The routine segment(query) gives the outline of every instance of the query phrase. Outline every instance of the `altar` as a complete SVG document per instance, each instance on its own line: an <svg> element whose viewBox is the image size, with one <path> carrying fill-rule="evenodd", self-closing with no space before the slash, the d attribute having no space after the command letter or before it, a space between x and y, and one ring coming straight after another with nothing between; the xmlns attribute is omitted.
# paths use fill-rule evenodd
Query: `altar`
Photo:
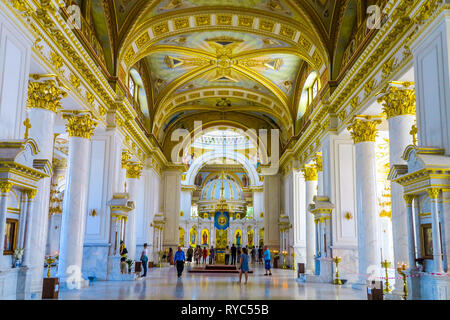
<svg viewBox="0 0 450 320"><path fill-rule="evenodd" d="M216 264L225 264L225 252L228 242L228 230L230 223L230 215L228 211L228 206L225 199L221 198L219 202L216 207L216 212L214 216L214 224L216 235L216 241L215 245L216 251Z"/></svg>

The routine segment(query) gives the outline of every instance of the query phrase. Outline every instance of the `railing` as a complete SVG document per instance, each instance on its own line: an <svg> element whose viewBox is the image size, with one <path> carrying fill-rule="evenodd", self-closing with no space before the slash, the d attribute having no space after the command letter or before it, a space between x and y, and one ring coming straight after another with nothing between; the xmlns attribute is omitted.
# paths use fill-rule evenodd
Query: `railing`
<svg viewBox="0 0 450 320"><path fill-rule="evenodd" d="M106 62L104 54L103 48L95 33L83 15L80 15L81 28L74 28L74 33L79 36L80 36L81 40L84 44L88 46L87 50L90 50L94 58L95 59L102 64L103 69L106 71ZM66 21L71 18L66 9L73 5L77 4L72 0L65 0L66 8L61 8L62 14Z"/></svg>

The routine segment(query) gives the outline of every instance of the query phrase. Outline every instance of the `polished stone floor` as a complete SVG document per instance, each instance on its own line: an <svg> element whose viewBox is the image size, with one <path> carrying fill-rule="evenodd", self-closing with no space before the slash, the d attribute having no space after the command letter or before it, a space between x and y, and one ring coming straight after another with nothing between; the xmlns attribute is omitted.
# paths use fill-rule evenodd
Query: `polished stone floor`
<svg viewBox="0 0 450 320"><path fill-rule="evenodd" d="M167 267L150 269L147 277L134 281L95 281L87 288L79 290L71 290L65 289L60 292L59 299L68 300L93 300L97 299L104 300L127 300L158 299L162 300L183 299L191 300L222 299L239 299L250 300L254 299L261 300L265 299L286 300L294 299L301 300L366 300L365 291L355 290L350 287L341 287L330 284L306 283L297 283L295 277L295 272L291 270L274 269L271 277L264 276L264 271L263 267L253 266L254 274L250 275L248 284L238 284L238 275L204 274L191 274L185 271L181 279L177 279L175 267Z"/></svg>

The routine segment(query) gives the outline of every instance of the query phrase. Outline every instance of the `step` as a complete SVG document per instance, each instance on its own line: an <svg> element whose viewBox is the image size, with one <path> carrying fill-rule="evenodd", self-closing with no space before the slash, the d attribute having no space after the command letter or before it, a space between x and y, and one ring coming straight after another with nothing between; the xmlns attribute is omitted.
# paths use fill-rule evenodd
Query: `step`
<svg viewBox="0 0 450 320"><path fill-rule="evenodd" d="M205 268L207 270L237 270L236 266L234 265L206 265Z"/></svg>

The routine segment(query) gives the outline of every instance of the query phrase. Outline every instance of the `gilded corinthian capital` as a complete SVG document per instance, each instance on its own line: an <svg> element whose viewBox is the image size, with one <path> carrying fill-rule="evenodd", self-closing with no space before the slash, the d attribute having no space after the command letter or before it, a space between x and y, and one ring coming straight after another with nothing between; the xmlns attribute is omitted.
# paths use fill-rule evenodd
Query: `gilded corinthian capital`
<svg viewBox="0 0 450 320"><path fill-rule="evenodd" d="M135 179L139 179L142 173L143 168L143 164L137 162L133 162L129 161L131 162L127 162L125 166L126 170L126 174L127 178Z"/></svg>
<svg viewBox="0 0 450 320"><path fill-rule="evenodd" d="M97 126L97 122L92 117L91 113L83 113L79 111L73 111L73 113L64 114L62 118L67 120L66 129L70 137L79 137L87 139L90 139L96 126Z"/></svg>
<svg viewBox="0 0 450 320"><path fill-rule="evenodd" d="M316 181L318 180L318 176L316 167L315 166L311 166L305 165L305 166L302 170L303 173L305 178L305 181Z"/></svg>
<svg viewBox="0 0 450 320"><path fill-rule="evenodd" d="M320 172L323 171L323 162L322 153L320 152L319 151L316 155L315 159L314 160L316 169Z"/></svg>
<svg viewBox="0 0 450 320"><path fill-rule="evenodd" d="M383 105L383 112L386 113L388 119L398 116L405 115L416 115L416 102L414 86L414 82L390 82L377 100L377 102Z"/></svg>
<svg viewBox="0 0 450 320"><path fill-rule="evenodd" d="M8 182L0 182L0 192L5 194L9 193L13 185L12 183Z"/></svg>
<svg viewBox="0 0 450 320"><path fill-rule="evenodd" d="M56 113L61 107L60 102L61 98L66 97L67 93L59 88L58 82L55 80L47 80L42 82L34 81L30 81L28 84L28 89L27 108L39 108L51 111Z"/></svg>
<svg viewBox="0 0 450 320"><path fill-rule="evenodd" d="M348 127L355 144L363 142L374 142L377 135L377 126L383 122L380 120L371 120L373 121L359 119L355 119L352 125Z"/></svg>

